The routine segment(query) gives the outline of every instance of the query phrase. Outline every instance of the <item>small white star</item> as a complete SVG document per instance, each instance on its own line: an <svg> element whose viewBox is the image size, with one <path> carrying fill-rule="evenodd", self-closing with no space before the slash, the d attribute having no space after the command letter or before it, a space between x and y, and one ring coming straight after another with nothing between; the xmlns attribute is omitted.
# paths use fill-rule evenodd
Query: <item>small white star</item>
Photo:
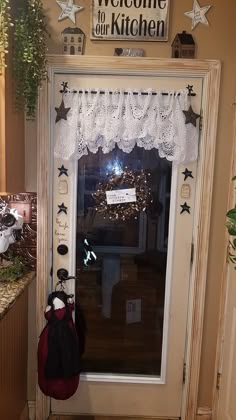
<svg viewBox="0 0 236 420"><path fill-rule="evenodd" d="M192 25L191 29L193 30L198 23L203 23L201 24L209 25L207 18L206 19L205 15L211 7L211 6L200 7L200 6L197 0L194 0L193 9L192 11L187 12L183 13L188 17L192 19Z"/></svg>
<svg viewBox="0 0 236 420"><path fill-rule="evenodd" d="M80 6L74 5L73 0L67 0L67 2L63 2L59 0L56 0L56 1L58 5L62 10L60 15L58 19L58 21L61 21L67 18L69 18L75 25L75 14L80 11L84 9L82 6Z"/></svg>

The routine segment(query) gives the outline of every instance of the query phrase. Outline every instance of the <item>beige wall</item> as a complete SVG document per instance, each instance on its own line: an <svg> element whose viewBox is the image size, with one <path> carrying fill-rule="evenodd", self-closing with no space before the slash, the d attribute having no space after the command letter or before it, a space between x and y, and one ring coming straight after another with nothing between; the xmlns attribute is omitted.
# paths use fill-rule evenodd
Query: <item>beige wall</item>
<svg viewBox="0 0 236 420"><path fill-rule="evenodd" d="M37 188L37 141L36 137L37 133L37 122L34 120L25 120L25 139L26 137L25 146L25 192L36 192Z"/></svg>
<svg viewBox="0 0 236 420"><path fill-rule="evenodd" d="M223 262L225 257L223 247L225 231L224 224L230 175L230 171L234 110L232 105L235 100L236 90L236 65L235 42L236 28L235 30L236 5L234 0L225 1L221 0L199 0L200 6L213 5L207 15L210 26L199 24L192 33L197 46L196 58L203 59L220 59L222 63L222 75L218 133L216 153L215 173L213 191L213 200L211 230L209 241L210 245L208 279L207 283L205 319L202 359L202 366L200 378L199 406L211 406L217 332L221 275ZM191 20L184 16L184 12L192 9L193 1L187 0L170 0L170 19L169 42L156 42L102 41L90 41L89 37L90 15L89 7L90 1L86 0L76 1L75 3L85 7L84 11L78 13L76 23L86 33L85 55L113 55L114 47L136 47L145 48L146 56L159 57L171 57L171 43L176 33L185 30L191 33ZM60 11L56 1L44 0L45 11L48 21L48 30L51 36L48 43L49 53L62 54L61 31L68 26L73 26L72 22L67 19L58 23ZM34 181L36 164L32 165L32 150L35 137L30 127L28 140L32 143L26 150L27 161L31 163L27 168L27 178ZM30 190L34 190L36 184L30 182Z"/></svg>

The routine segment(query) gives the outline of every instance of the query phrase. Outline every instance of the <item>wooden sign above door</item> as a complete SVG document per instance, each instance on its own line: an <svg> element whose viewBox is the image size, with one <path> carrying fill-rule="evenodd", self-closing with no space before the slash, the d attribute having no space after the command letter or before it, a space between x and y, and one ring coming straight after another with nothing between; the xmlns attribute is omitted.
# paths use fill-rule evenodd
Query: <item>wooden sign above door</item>
<svg viewBox="0 0 236 420"><path fill-rule="evenodd" d="M162 41L168 41L168 35L169 0L92 0L92 16L91 39L111 40Z"/></svg>

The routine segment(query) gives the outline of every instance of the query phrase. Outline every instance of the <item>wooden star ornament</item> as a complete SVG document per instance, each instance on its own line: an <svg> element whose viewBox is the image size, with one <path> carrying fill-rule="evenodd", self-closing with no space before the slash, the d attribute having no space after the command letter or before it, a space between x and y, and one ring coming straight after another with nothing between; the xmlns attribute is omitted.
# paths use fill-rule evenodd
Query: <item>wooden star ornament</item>
<svg viewBox="0 0 236 420"><path fill-rule="evenodd" d="M64 203L64 202L60 205L58 205L59 210L58 210L57 214L63 213L67 214L67 208Z"/></svg>
<svg viewBox="0 0 236 420"><path fill-rule="evenodd" d="M180 206L182 209L180 213L181 214L185 212L189 213L190 215L190 205L189 207L186 201L183 205L180 205Z"/></svg>
<svg viewBox="0 0 236 420"><path fill-rule="evenodd" d="M211 6L200 7L200 6L197 0L194 0L193 7L193 8L191 11L183 13L186 14L184 15L192 19L192 24L191 28L192 30L200 23L209 26L209 23L205 15L212 6L210 5Z"/></svg>
<svg viewBox="0 0 236 420"><path fill-rule="evenodd" d="M74 4L74 0L68 0L65 2L59 1L61 0L56 0L56 1L58 5L61 9L62 10L60 15L58 19L59 22L67 18L69 18L75 25L75 15L78 11L79 12L84 9L84 7L77 5Z"/></svg>
<svg viewBox="0 0 236 420"><path fill-rule="evenodd" d="M196 121L200 116L200 115L195 113L192 108L190 104L188 111L187 109L187 111L183 111L183 112L185 116L185 124L189 124L190 123L196 127Z"/></svg>
<svg viewBox="0 0 236 420"><path fill-rule="evenodd" d="M67 176L68 178L68 169L63 166L65 165L62 165L59 169L58 167L59 172L58 177L59 177L63 175Z"/></svg>
<svg viewBox="0 0 236 420"><path fill-rule="evenodd" d="M66 108L63 99L59 107L55 107L55 109L57 113L57 114L56 118L55 123L59 122L62 119L67 120L67 113L69 112L70 108Z"/></svg>
<svg viewBox="0 0 236 420"><path fill-rule="evenodd" d="M188 170L188 168L185 168L185 172L184 170L182 173L184 176L184 181L189 177L193 179L194 178L192 174L192 171Z"/></svg>

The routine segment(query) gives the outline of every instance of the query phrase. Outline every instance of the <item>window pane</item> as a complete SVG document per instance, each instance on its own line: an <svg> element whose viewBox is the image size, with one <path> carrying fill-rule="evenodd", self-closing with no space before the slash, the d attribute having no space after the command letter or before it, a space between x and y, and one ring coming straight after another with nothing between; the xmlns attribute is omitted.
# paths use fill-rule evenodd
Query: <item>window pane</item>
<svg viewBox="0 0 236 420"><path fill-rule="evenodd" d="M160 159L157 150L146 151L136 147L129 155L117 149L107 155L100 152L96 154L90 153L79 160L78 171L77 243L77 272L76 299L83 311L87 325L87 333L85 351L82 361L82 370L88 372L154 375L160 376L162 347L163 323L168 234L171 176L171 164L165 159ZM119 214L118 220L112 220L97 212L93 194L99 187L99 183L109 181L114 167L117 172L117 180L122 171L130 171L137 177L144 171L151 191L152 201L145 212L141 212L127 220L123 221ZM89 239L98 258L95 264L84 268L82 261L82 243L84 236ZM122 186L117 184L116 189L129 188L123 182Z"/></svg>

